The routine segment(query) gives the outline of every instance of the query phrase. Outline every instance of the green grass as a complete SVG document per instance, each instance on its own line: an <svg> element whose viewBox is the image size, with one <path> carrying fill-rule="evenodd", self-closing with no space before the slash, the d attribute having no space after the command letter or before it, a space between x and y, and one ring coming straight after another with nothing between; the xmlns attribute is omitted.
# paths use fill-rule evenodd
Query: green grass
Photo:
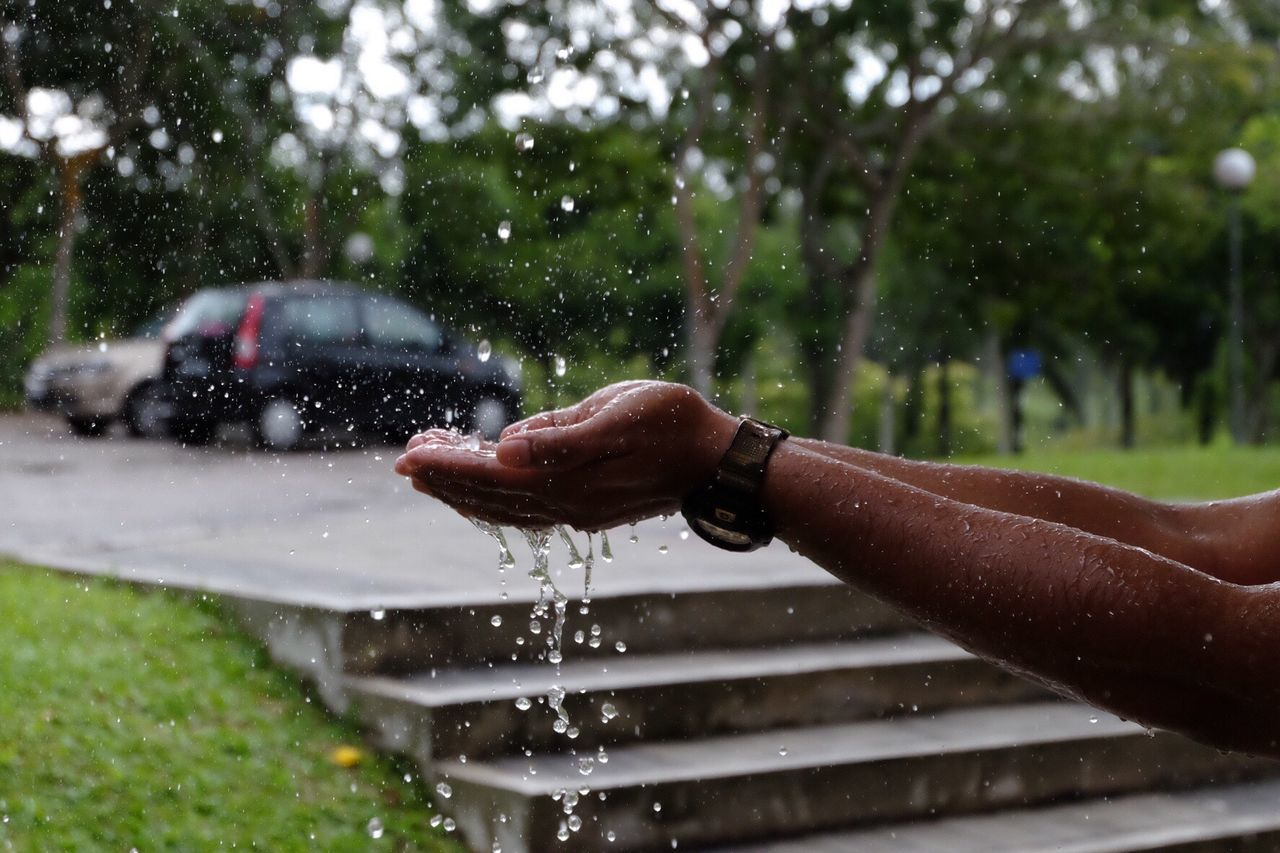
<svg viewBox="0 0 1280 853"><path fill-rule="evenodd" d="M1173 500L1205 500L1239 496L1280 488L1280 447L1244 448L1212 446L1124 451L1117 450L1077 451L1033 451L1017 457L994 456L958 459L954 461L1053 473L1104 483L1153 498Z"/></svg>
<svg viewBox="0 0 1280 853"><path fill-rule="evenodd" d="M0 850L183 850L225 848L272 850L410 850L451 851L460 849L427 823L433 813L423 784L402 778L409 768L368 754L356 768L345 769L329 761L335 746L361 743L354 726L328 717L292 678L270 666L257 646L209 608L175 596L0 562ZM385 824L385 834L375 843L366 830L373 817Z"/></svg>

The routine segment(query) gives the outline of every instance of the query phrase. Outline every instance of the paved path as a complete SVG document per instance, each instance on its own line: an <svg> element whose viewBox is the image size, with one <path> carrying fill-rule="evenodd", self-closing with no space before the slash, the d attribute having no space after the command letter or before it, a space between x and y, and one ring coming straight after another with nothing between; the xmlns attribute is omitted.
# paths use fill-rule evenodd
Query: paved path
<svg viewBox="0 0 1280 853"><path fill-rule="evenodd" d="M30 562L176 586L342 609L365 609L496 601L502 587L493 544L447 508L412 491L390 468L399 449L378 445L337 452L264 453L231 438L208 449L185 448L171 442L134 440L116 434L97 440L72 437L56 419L32 416L0 416L0 551ZM834 582L829 576L780 545L743 557L719 551L692 538L681 540L682 521L641 524L638 544L631 544L624 528L611 537L616 558L612 564L598 563L593 584L596 595ZM515 600L536 598L536 587L518 571L508 573L507 590ZM560 568L560 580L571 595L582 588L581 572ZM518 559L527 566L527 551L512 541ZM563 565L564 549L552 552Z"/></svg>

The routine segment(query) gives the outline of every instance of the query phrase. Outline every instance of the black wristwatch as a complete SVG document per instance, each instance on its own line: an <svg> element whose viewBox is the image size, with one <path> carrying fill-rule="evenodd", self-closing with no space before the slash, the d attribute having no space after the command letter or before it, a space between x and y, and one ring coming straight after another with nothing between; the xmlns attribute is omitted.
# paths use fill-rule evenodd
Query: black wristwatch
<svg viewBox="0 0 1280 853"><path fill-rule="evenodd" d="M786 430L753 418L744 417L713 478L706 484L690 493L682 503L682 512L693 532L711 544L732 551L751 551L769 544L773 537L772 525L760 501L759 495L769 457L780 441L789 435Z"/></svg>

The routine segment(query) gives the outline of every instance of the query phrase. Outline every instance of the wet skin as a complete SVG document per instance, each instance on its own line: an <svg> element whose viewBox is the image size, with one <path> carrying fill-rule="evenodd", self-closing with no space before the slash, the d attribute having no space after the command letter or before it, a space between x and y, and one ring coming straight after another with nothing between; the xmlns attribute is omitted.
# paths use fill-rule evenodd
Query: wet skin
<svg viewBox="0 0 1280 853"><path fill-rule="evenodd" d="M1175 730L1217 747L1280 756L1280 492L1211 504L1167 505L1097 485L1045 475L908 461L808 439L782 441L769 463L762 496L781 540L838 577L910 613L940 634L1064 692L1141 723ZM731 440L738 422L684 386L653 382L611 385L568 409L538 415L507 428L497 444L468 445L459 436L438 430L415 436L395 466L418 490L445 501L461 512L505 525L539 527L561 522L592 531L678 509L682 496L708 479Z"/></svg>

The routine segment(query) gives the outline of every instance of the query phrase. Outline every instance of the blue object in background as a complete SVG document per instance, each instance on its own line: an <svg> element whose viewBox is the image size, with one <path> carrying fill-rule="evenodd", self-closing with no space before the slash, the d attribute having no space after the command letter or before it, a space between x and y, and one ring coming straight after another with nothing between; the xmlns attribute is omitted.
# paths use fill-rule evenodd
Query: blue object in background
<svg viewBox="0 0 1280 853"><path fill-rule="evenodd" d="M1030 349L1017 349L1009 352L1007 359L1007 373L1010 378L1015 380L1024 381L1034 378L1042 373L1043 363L1042 356L1038 350Z"/></svg>

